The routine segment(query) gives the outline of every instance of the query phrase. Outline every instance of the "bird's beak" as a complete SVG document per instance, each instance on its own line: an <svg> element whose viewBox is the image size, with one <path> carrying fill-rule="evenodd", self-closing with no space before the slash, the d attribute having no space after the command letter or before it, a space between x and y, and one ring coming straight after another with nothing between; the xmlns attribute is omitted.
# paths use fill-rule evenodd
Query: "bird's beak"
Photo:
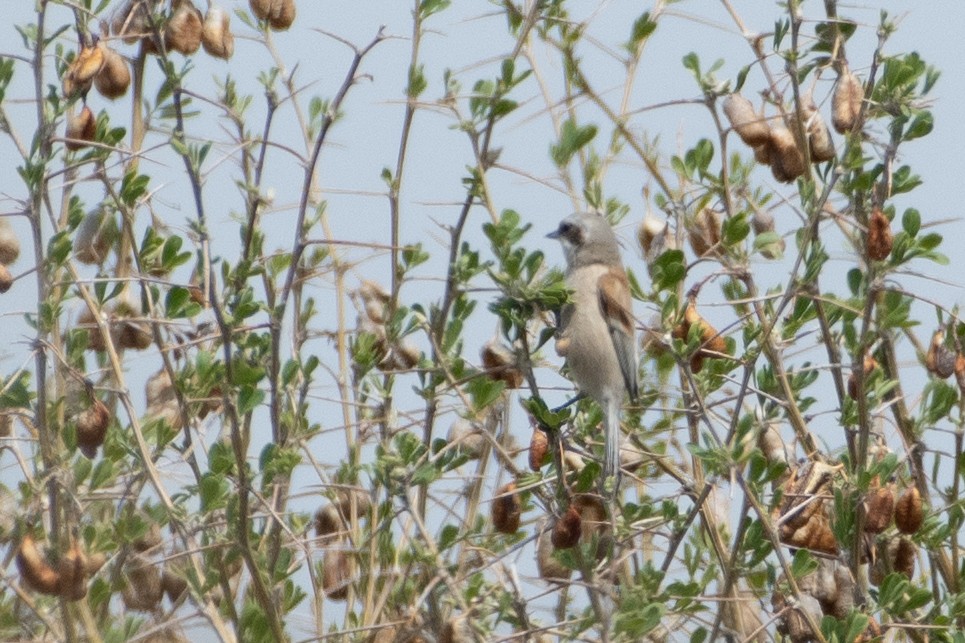
<svg viewBox="0 0 965 643"><path fill-rule="evenodd" d="M554 239L559 239L561 235L559 229L558 229L546 235L547 238Z"/></svg>

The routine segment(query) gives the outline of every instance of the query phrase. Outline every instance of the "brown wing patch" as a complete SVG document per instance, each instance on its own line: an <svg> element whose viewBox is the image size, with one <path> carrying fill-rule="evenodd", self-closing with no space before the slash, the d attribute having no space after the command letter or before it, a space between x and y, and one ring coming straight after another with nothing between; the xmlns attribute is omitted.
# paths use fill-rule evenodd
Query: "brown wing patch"
<svg viewBox="0 0 965 643"><path fill-rule="evenodd" d="M629 283L626 274L621 271L611 270L599 277L598 285L599 289L599 302L604 319L612 326L616 326L621 330L632 335L633 319L631 311Z"/></svg>

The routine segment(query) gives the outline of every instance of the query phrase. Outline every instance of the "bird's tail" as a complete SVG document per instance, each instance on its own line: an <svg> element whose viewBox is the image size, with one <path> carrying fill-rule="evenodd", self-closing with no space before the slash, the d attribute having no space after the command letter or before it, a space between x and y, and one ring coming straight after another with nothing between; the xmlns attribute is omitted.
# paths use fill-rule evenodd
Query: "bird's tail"
<svg viewBox="0 0 965 643"><path fill-rule="evenodd" d="M620 479L620 448L622 436L620 426L620 403L611 401L607 405L604 416L605 428L604 444L605 450L604 473L606 478L615 477L614 490L619 486Z"/></svg>

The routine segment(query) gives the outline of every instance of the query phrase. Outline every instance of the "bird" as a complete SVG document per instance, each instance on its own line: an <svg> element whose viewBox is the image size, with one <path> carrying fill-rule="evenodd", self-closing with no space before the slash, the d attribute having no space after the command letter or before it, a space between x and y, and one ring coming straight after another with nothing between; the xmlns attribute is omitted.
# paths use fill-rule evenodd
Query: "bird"
<svg viewBox="0 0 965 643"><path fill-rule="evenodd" d="M581 395L589 396L600 406L604 416L604 477L615 477L619 486L620 420L623 401L627 394L635 401L638 391L636 340L629 281L622 261L618 239L604 217L591 213L575 213L563 219L556 230L547 236L561 243L567 264L566 283L570 293L569 301L561 311L556 344L556 351L565 361Z"/></svg>

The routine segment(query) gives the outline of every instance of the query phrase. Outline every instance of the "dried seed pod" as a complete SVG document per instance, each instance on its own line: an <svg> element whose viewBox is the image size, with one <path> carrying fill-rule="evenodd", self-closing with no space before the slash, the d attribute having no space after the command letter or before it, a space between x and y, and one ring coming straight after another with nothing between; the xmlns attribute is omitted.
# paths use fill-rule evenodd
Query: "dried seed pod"
<svg viewBox="0 0 965 643"><path fill-rule="evenodd" d="M69 150L74 151L79 150L95 139L96 133L96 119L92 111L89 106L84 105L78 113L68 116L65 133L65 138L68 139L65 143L65 147Z"/></svg>
<svg viewBox="0 0 965 643"><path fill-rule="evenodd" d="M852 131L858 122L864 97L864 88L859 78L852 73L849 69L845 68L841 72L836 83L832 99L832 124L837 132L843 134Z"/></svg>
<svg viewBox="0 0 965 643"><path fill-rule="evenodd" d="M571 500L571 505L579 514L581 521L581 540L585 543L590 543L597 538L597 557L601 558L607 554L607 545L611 532L611 525L607 517L606 507L599 496L590 494L577 494Z"/></svg>
<svg viewBox="0 0 965 643"><path fill-rule="evenodd" d="M807 643L814 640L814 633L808 624L805 612L816 623L820 623L823 616L821 607L817 599L808 594L802 593L799 601L790 606L782 592L775 591L772 597L772 605L774 613L778 616L777 632L788 637L792 643Z"/></svg>
<svg viewBox="0 0 965 643"><path fill-rule="evenodd" d="M528 455L529 466L532 471L537 472L541 469L544 460L549 450L549 441L546 432L538 427L534 426L531 438Z"/></svg>
<svg viewBox="0 0 965 643"><path fill-rule="evenodd" d="M775 221L772 213L768 210L756 209L751 219L751 225L755 235L759 235L770 232L774 232L776 228ZM786 247L786 244L783 238L779 238L776 244L768 244L760 249L761 254L769 259L775 259L782 255Z"/></svg>
<svg viewBox="0 0 965 643"><path fill-rule="evenodd" d="M160 525L156 522L152 521L148 523L148 527L144 534L138 538L132 541L131 546L136 552L143 553L158 547L163 543L162 539Z"/></svg>
<svg viewBox="0 0 965 643"><path fill-rule="evenodd" d="M829 465L823 462L809 460L795 468L786 484L784 497L777 513L781 519L780 532L782 539L809 522L813 516L823 515L824 500L813 498L825 493L839 467Z"/></svg>
<svg viewBox="0 0 965 643"><path fill-rule="evenodd" d="M955 371L956 365L958 361L958 355L944 345L945 334L941 329L934 333L928 350L925 357L925 365L928 372L940 378L944 379L952 375Z"/></svg>
<svg viewBox="0 0 965 643"><path fill-rule="evenodd" d="M864 500L865 521L864 530L868 533L877 534L883 532L891 522L895 506L894 493L890 485L886 485L869 491Z"/></svg>
<svg viewBox="0 0 965 643"><path fill-rule="evenodd" d="M902 537L898 539L892 560L892 569L897 572L904 574L910 581L914 576L917 548L911 540Z"/></svg>
<svg viewBox="0 0 965 643"><path fill-rule="evenodd" d="M87 593L87 583L90 564L87 557L77 542L73 542L68 550L61 559L59 564L60 584L60 595L67 600L74 601L82 599Z"/></svg>
<svg viewBox="0 0 965 643"><path fill-rule="evenodd" d="M803 128L807 137L810 161L815 164L828 161L836 157L836 153L829 128L814 104L810 101L802 109L801 116Z"/></svg>
<svg viewBox="0 0 965 643"><path fill-rule="evenodd" d="M114 35L122 36L126 44L134 44L141 38L150 36L152 32L151 25L151 5L158 2L148 2L144 0L128 0L114 13L111 23L111 30Z"/></svg>
<svg viewBox="0 0 965 643"><path fill-rule="evenodd" d="M693 301L690 301L684 313L684 318L680 324L672 330L672 337L686 341L691 329L695 325L700 329L701 345L691 358L691 368L694 373L699 373L702 368L704 359L708 357L713 358L726 353L727 349L725 340L716 329L700 316Z"/></svg>
<svg viewBox="0 0 965 643"><path fill-rule="evenodd" d="M152 345L153 339L150 324L146 321L135 319L141 315L134 304L129 301L120 300L115 306L112 315L112 332L116 333L119 347L123 349L144 350Z"/></svg>
<svg viewBox="0 0 965 643"><path fill-rule="evenodd" d="M891 252L893 245L893 235L891 229L891 225L889 220L880 209L875 208L870 217L868 223L867 244L866 248L868 257L873 260L881 261L887 259Z"/></svg>
<svg viewBox="0 0 965 643"><path fill-rule="evenodd" d="M704 257L712 253L719 253L721 238L721 218L718 212L710 208L702 208L687 226L688 239L694 253L698 257Z"/></svg>
<svg viewBox="0 0 965 643"><path fill-rule="evenodd" d="M7 266L12 264L18 259L20 252L20 241L6 217L0 217L0 264Z"/></svg>
<svg viewBox="0 0 965 643"><path fill-rule="evenodd" d="M897 500L894 511L895 523L898 530L904 534L915 534L920 528L924 519L924 513L922 500L920 492L917 487L911 486L905 490Z"/></svg>
<svg viewBox="0 0 965 643"><path fill-rule="evenodd" d="M482 457L487 442L481 428L477 425L464 419L460 418L450 426L447 436L447 443L457 445L461 453L465 454L471 459L477 459Z"/></svg>
<svg viewBox="0 0 965 643"><path fill-rule="evenodd" d="M865 382L878 365L877 361L869 354L866 354L863 361L864 377ZM857 401L858 396L857 379L856 374L852 371L847 383L847 391L850 398Z"/></svg>
<svg viewBox="0 0 965 643"><path fill-rule="evenodd" d="M96 322L95 314L86 308L78 315L77 328L87 330L87 349L98 352L102 352L106 351L106 344L102 334ZM101 319L106 320L102 314ZM112 342L115 338L111 337ZM110 333L110 327L108 323Z"/></svg>
<svg viewBox="0 0 965 643"><path fill-rule="evenodd" d="M261 20L266 20L273 31L283 31L288 29L294 21L296 11L294 0L249 0L249 4L255 16Z"/></svg>
<svg viewBox="0 0 965 643"><path fill-rule="evenodd" d="M177 602L187 589L188 583L179 572L175 570L176 565L170 565L166 564L161 575L161 587L163 592L171 602Z"/></svg>
<svg viewBox="0 0 965 643"><path fill-rule="evenodd" d="M838 548L836 540L827 517L823 512L812 515L804 525L794 530L786 529L782 525L781 532L781 542L792 547L797 547L828 554L837 554Z"/></svg>
<svg viewBox="0 0 965 643"><path fill-rule="evenodd" d="M538 538L537 549L537 567L540 578L547 581L564 581L569 579L573 571L553 556L555 551L551 539L546 532L541 532Z"/></svg>
<svg viewBox="0 0 965 643"><path fill-rule="evenodd" d="M332 504L326 504L318 509L314 516L315 535L321 539L323 543L329 542L332 538L345 532L345 526L342 518L336 506Z"/></svg>
<svg viewBox="0 0 965 643"><path fill-rule="evenodd" d="M13 415L9 413L0 414L0 438L10 437L13 433Z"/></svg>
<svg viewBox="0 0 965 643"><path fill-rule="evenodd" d="M571 548L578 544L582 533L581 514L572 504L563 515L554 524L551 534L551 543L555 549L566 549Z"/></svg>
<svg viewBox="0 0 965 643"><path fill-rule="evenodd" d="M83 47L69 66L62 80L62 90L65 97L70 98L81 95L85 96L90 89L95 77L105 64L105 48L100 42L92 46Z"/></svg>
<svg viewBox="0 0 965 643"><path fill-rule="evenodd" d="M171 15L165 28L164 35L164 41L166 49L179 52L184 55L189 55L194 53L201 47L204 21L203 16L190 0L174 0Z"/></svg>
<svg viewBox="0 0 965 643"><path fill-rule="evenodd" d="M227 60L232 57L234 50L234 38L230 28L230 14L217 5L210 5L204 18L202 42L205 51L211 56Z"/></svg>
<svg viewBox="0 0 965 643"><path fill-rule="evenodd" d="M131 74L127 63L123 57L111 48L104 46L104 64L94 79L94 84L98 92L106 98L113 100L124 95L131 83Z"/></svg>
<svg viewBox="0 0 965 643"><path fill-rule="evenodd" d="M506 534L514 534L519 529L521 514L521 502L516 491L516 482L510 482L498 489L492 502L491 511L491 517L494 527L498 532Z"/></svg>
<svg viewBox="0 0 965 643"><path fill-rule="evenodd" d="M96 454L99 447L103 444L110 419L110 412L104 402L94 398L91 407L80 413L77 417L75 424L77 447L87 457L92 459Z"/></svg>
<svg viewBox="0 0 965 643"><path fill-rule="evenodd" d="M354 509L358 518L368 514L372 506L370 495L365 490L358 488L341 488L336 493L335 504L342 516L349 520Z"/></svg>
<svg viewBox="0 0 965 643"><path fill-rule="evenodd" d="M729 122L745 144L751 147L755 147L766 143L769 137L769 127L763 115L757 113L749 100L738 93L728 95L723 102L723 111Z"/></svg>
<svg viewBox="0 0 965 643"><path fill-rule="evenodd" d="M124 604L128 609L140 611L153 611L160 603L163 596L163 589L161 579L161 573L157 566L140 554L136 554L129 557L125 563L122 572L125 579L125 585L122 591L122 596Z"/></svg>
<svg viewBox="0 0 965 643"><path fill-rule="evenodd" d="M325 552L322 563L322 585L325 596L332 600L347 600L351 578L351 560L348 552L340 549L332 549Z"/></svg>
<svg viewBox="0 0 965 643"><path fill-rule="evenodd" d="M14 278L7 267L0 262L0 294L6 293L12 286L14 282Z"/></svg>
<svg viewBox="0 0 965 643"><path fill-rule="evenodd" d="M24 534L16 558L17 566L24 584L34 591L50 595L59 595L61 591L60 574L58 570L51 566L46 557L41 554L33 537L29 534Z"/></svg>
<svg viewBox="0 0 965 643"><path fill-rule="evenodd" d="M665 251L676 249L676 240L666 220L661 220L649 212L640 224L637 231L637 239L643 253L644 258L649 268Z"/></svg>
<svg viewBox="0 0 965 643"><path fill-rule="evenodd" d="M769 464L773 464L780 463L789 464L790 460L787 446L777 427L775 422L766 422L761 427L758 437L758 445Z"/></svg>
<svg viewBox="0 0 965 643"><path fill-rule="evenodd" d="M463 614L449 619L445 624L438 639L438 643L474 643L476 639L469 624L467 615Z"/></svg>
<svg viewBox="0 0 965 643"><path fill-rule="evenodd" d="M782 126L776 126L771 129L770 146L770 156L772 175L780 182L789 183L805 173L806 169L803 156L790 130Z"/></svg>
<svg viewBox="0 0 965 643"><path fill-rule="evenodd" d="M182 417L178 403L175 389L166 370L162 367L159 371L150 377L145 384L145 393L147 405L145 412L145 417L152 420L164 420L173 430L180 430L183 426Z"/></svg>
<svg viewBox="0 0 965 643"><path fill-rule="evenodd" d="M410 370L418 366L422 355L421 350L408 340L404 340L393 346L386 362L389 370L397 370L401 371Z"/></svg>
<svg viewBox="0 0 965 643"><path fill-rule="evenodd" d="M769 140L767 143L753 147L753 152L754 158L756 162L762 165L770 165L772 157L772 146Z"/></svg>
<svg viewBox="0 0 965 643"><path fill-rule="evenodd" d="M118 234L118 227L115 217L104 208L99 207L88 212L78 227L73 245L75 258L82 263L90 265L100 264L105 260Z"/></svg>
<svg viewBox="0 0 965 643"><path fill-rule="evenodd" d="M508 388L519 388L523 380L523 376L517 365L516 357L511 348L495 339L491 339L483 347L480 352L481 361L486 371L486 375L492 380L505 382Z"/></svg>

